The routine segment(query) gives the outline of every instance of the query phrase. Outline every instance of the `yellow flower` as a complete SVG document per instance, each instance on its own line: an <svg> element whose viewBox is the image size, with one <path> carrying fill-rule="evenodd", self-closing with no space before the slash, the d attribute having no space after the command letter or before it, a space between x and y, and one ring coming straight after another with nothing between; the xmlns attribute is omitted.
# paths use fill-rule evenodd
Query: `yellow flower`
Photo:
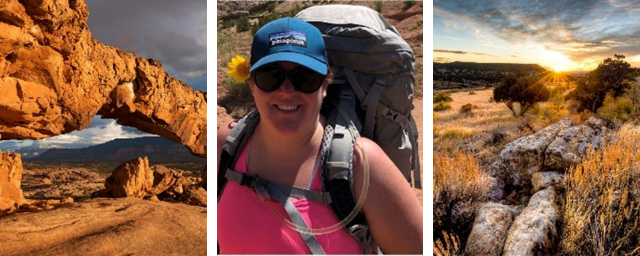
<svg viewBox="0 0 640 256"><path fill-rule="evenodd" d="M239 55L236 55L228 64L229 70L226 72L239 83L244 83L250 76L250 71L249 73L250 65L248 60L247 60L243 57Z"/></svg>

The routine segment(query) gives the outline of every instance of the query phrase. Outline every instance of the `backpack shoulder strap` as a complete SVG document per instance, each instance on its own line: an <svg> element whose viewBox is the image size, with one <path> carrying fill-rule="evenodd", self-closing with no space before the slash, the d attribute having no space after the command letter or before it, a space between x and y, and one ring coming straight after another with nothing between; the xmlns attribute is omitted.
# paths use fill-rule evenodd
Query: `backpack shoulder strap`
<svg viewBox="0 0 640 256"><path fill-rule="evenodd" d="M255 129L260 120L259 113L254 109L237 122L237 123L225 140L220 158L220 163L218 171L218 181L217 200L220 200L225 187L228 181L227 176L227 170L232 170L236 162L239 155L239 150L243 148L247 144L248 139Z"/></svg>
<svg viewBox="0 0 640 256"><path fill-rule="evenodd" d="M332 201L331 206L335 214L341 221L347 218L356 207L355 195L353 191L353 157L355 141L359 135L358 131L347 113L344 109L338 108L330 114L328 118L327 132L333 132L329 153L325 160L323 175L325 190L329 192ZM373 242L364 215L359 211L349 222L345 227L348 231L361 245L363 254L369 254L371 248L377 248ZM348 99L342 98L343 102Z"/></svg>

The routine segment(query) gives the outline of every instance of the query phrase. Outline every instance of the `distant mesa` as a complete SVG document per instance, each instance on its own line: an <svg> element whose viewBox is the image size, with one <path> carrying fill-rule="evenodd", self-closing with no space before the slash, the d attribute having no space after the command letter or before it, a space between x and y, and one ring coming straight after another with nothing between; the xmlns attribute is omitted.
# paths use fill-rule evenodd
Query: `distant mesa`
<svg viewBox="0 0 640 256"><path fill-rule="evenodd" d="M513 74L530 75L548 72L548 70L537 64L492 63L457 62L441 63L434 62L433 70L434 90L471 88L475 87L492 86L500 82L506 75Z"/></svg>
<svg viewBox="0 0 640 256"><path fill-rule="evenodd" d="M77 149L53 148L46 150L38 155L22 160L25 162L123 162L140 157L148 157L150 162L154 163L181 162L204 162L207 160L193 155L184 147L180 144L161 137L142 137L140 138L117 139L98 145Z"/></svg>

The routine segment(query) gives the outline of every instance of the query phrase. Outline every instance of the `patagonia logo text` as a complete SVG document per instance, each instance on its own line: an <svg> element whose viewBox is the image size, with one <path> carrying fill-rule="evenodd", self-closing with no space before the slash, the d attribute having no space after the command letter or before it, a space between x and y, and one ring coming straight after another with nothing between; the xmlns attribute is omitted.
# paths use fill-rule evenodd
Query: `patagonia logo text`
<svg viewBox="0 0 640 256"><path fill-rule="evenodd" d="M300 32L292 31L286 31L274 33L269 35L270 43L269 47L279 46L284 45L294 45L306 48L307 45L306 34Z"/></svg>

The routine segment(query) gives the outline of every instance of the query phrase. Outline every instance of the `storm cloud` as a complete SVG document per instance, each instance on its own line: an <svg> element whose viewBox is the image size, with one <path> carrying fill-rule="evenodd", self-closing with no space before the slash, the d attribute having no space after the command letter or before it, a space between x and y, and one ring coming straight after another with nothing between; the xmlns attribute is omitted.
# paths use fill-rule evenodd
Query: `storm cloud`
<svg viewBox="0 0 640 256"><path fill-rule="evenodd" d="M159 60L167 73L185 82L195 89L206 91L206 53L207 49L206 34L207 21L206 8L207 4L205 0L186 0L182 1L166 0L108 0L86 0L89 10L88 25L94 37L103 43L133 52L139 56L146 58L153 58Z"/></svg>

